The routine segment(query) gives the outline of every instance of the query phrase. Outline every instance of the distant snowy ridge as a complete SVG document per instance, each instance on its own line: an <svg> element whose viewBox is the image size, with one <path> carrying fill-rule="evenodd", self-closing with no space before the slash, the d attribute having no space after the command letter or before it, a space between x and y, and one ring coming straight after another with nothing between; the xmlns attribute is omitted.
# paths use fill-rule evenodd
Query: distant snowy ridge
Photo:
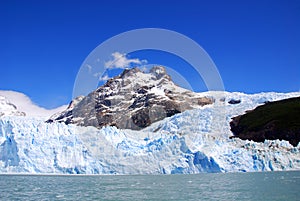
<svg viewBox="0 0 300 201"><path fill-rule="evenodd" d="M13 91L0 90L0 114L3 113L7 116L7 115L12 116L14 112L12 111L16 110L24 116L24 115L32 117L40 117L44 119L48 118L55 113L59 112L63 110L68 106L64 105L57 108L49 110L38 106L31 101L29 97L24 94L19 92ZM15 106L15 108L8 107L9 103ZM2 101L5 99L7 103L6 104ZM11 110L11 112L8 111Z"/></svg>
<svg viewBox="0 0 300 201"><path fill-rule="evenodd" d="M0 173L29 173L86 174L166 174L212 172L231 172L300 170L300 145L294 147L286 141L271 141L267 140L263 143L259 143L237 139L228 139L231 135L229 122L233 116L239 115L265 102L300 96L300 92L290 93L264 93L249 95L241 93L217 92L205 92L202 96L211 96L223 102L217 103L181 113L157 122L140 131L122 130L109 126L98 129L91 127L81 127L73 125L67 125L55 122L51 124L45 123L38 118L26 117L0 117ZM229 104L231 99L240 100L240 104ZM218 121L224 119L226 121Z"/></svg>
<svg viewBox="0 0 300 201"><path fill-rule="evenodd" d="M18 111L17 107L9 101L6 97L0 96L0 116L23 116L27 115L23 112Z"/></svg>

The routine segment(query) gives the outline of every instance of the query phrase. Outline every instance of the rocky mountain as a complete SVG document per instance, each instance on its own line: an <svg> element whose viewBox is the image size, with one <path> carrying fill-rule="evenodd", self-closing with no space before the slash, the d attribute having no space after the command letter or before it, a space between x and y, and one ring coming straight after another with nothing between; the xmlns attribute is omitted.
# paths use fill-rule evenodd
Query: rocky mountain
<svg viewBox="0 0 300 201"><path fill-rule="evenodd" d="M259 106L253 110L249 111L245 114L234 117L230 124L231 130L235 136L245 140L245 139L252 140L258 142L263 142L267 139L268 140L276 140L276 139L289 141L293 146L297 146L300 141L300 97L296 97L272 102L268 102L264 105Z"/></svg>
<svg viewBox="0 0 300 201"><path fill-rule="evenodd" d="M185 174L209 172L240 172L300 170L300 143L296 147L284 140L266 140L262 142L257 142L235 138L229 139L232 135L229 124L231 118L240 115L265 103L300 96L300 92L288 93L273 93L246 94L235 92L203 92L202 96L214 97L216 101L222 99L224 105L217 101L213 104L180 113L164 119L138 131L107 126L100 129L93 127L83 127L72 124L67 125L63 123L46 123L40 118L25 116L6 116L0 117L0 174L13 174L17 173L26 174L107 174L113 175L118 174ZM230 100L240 100L239 104L230 104ZM73 101L71 108L75 106L77 101Z"/></svg>
<svg viewBox="0 0 300 201"><path fill-rule="evenodd" d="M82 126L93 126L99 128L106 126L116 126L117 128L139 130L148 126L155 122L182 112L188 110L197 108L214 102L213 98L203 96L199 94L182 88L178 86L172 81L170 76L166 72L165 68L160 66L155 66L147 73L142 71L138 68L126 69L119 75L109 80L102 86L98 88L85 97L79 97L72 101L67 109L60 113L54 115L46 122L63 122L67 124L74 124Z"/></svg>

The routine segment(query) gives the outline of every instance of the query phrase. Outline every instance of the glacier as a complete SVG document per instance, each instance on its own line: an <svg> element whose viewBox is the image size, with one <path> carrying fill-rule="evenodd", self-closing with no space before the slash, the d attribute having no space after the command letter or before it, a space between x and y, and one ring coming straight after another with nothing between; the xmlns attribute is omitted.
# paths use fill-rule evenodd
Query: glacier
<svg viewBox="0 0 300 201"><path fill-rule="evenodd" d="M277 93L273 92L254 94L247 94L235 92L203 92L201 95L215 97L216 103L197 109L189 110L155 123L140 131L124 130L109 126L99 129L92 127L83 127L54 122L55 123L45 123L41 118L17 116L4 116L0 118L0 173L59 174L184 174L208 172L242 172L265 171L300 170L300 143L295 148L286 141L274 140L267 140L261 143L235 138L230 139L231 133L229 123L232 117L242 114L267 101L273 101L293 97L300 96L300 92L286 93ZM229 104L230 99L240 100L240 104Z"/></svg>

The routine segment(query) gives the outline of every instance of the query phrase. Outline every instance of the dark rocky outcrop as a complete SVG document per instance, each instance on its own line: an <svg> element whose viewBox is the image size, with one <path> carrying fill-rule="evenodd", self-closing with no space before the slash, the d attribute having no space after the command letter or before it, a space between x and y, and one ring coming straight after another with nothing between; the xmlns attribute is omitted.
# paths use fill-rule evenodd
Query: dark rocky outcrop
<svg viewBox="0 0 300 201"><path fill-rule="evenodd" d="M241 100L238 100L232 99L227 102L230 104L237 104L241 103Z"/></svg>
<svg viewBox="0 0 300 201"><path fill-rule="evenodd" d="M61 122L75 124L83 126L94 126L100 128L104 126L115 126L124 129L131 129L138 130L146 127L155 122L178 113L205 105L212 104L214 100L212 98L202 97L198 94L188 90L181 88L173 83L170 76L166 72L164 68L160 66L156 66L151 69L149 73L143 73L139 68L128 69L124 70L121 74L107 81L106 84L98 88L85 97L81 97L72 101L68 109L51 117L47 122Z"/></svg>
<svg viewBox="0 0 300 201"><path fill-rule="evenodd" d="M293 146L297 146L300 140L300 97L292 98L279 101L269 102L263 105L259 106L253 110L246 113L246 114L234 117L230 123L231 129L235 137L239 137L240 139L247 140L245 139L252 140L258 142L262 142L266 139L271 140L276 140L276 139L289 141Z"/></svg>

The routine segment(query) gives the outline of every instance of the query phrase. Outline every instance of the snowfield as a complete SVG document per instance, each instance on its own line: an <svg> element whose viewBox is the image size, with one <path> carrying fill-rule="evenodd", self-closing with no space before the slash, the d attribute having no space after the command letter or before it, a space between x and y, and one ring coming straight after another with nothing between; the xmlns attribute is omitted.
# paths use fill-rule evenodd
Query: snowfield
<svg viewBox="0 0 300 201"><path fill-rule="evenodd" d="M271 141L267 140L263 143L258 143L251 141L244 141L236 138L230 139L231 134L229 123L232 117L242 114L267 101L273 101L293 97L300 96L300 92L290 93L264 93L249 95L241 93L217 92L203 92L202 96L210 96L216 98L216 103L178 114L155 123L141 131L121 130L114 127L106 127L99 129L92 127L82 127L60 123L45 123L41 118L17 116L4 116L0 118L0 173L34 173L79 174L172 174L210 172L239 172L262 171L300 170L300 144L295 148L286 141ZM230 99L241 100L240 104L228 104Z"/></svg>
<svg viewBox="0 0 300 201"><path fill-rule="evenodd" d="M0 116L2 116L1 113L2 113L6 116L24 116L37 117L41 118L45 120L55 113L59 112L67 108L67 104L54 109L49 110L36 105L37 104L33 103L29 97L22 93L14 91L0 90ZM10 108L13 107L15 108Z"/></svg>

